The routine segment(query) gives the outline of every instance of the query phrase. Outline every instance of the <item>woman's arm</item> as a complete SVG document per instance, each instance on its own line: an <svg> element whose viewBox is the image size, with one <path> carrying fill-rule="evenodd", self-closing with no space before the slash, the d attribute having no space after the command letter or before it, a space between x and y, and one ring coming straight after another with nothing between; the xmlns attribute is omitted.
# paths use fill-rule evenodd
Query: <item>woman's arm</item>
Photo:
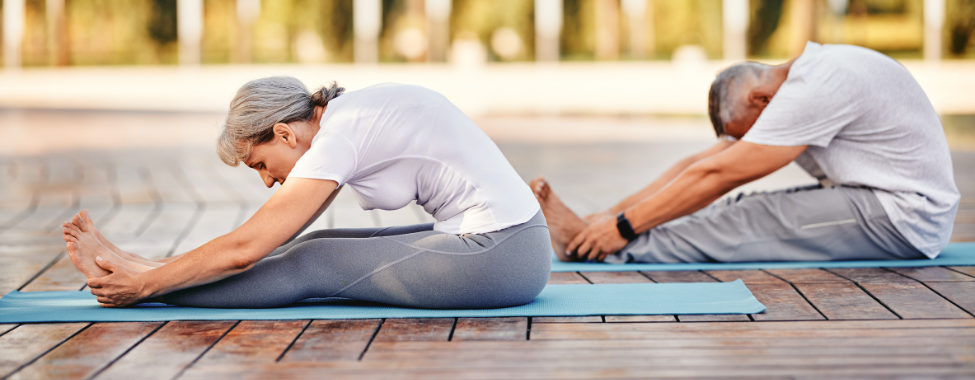
<svg viewBox="0 0 975 380"><path fill-rule="evenodd" d="M102 306L123 306L178 290L219 280L247 270L275 249L293 237L315 214L320 214L327 202L334 198L337 183L333 181L299 178L292 178L287 181L251 218L240 227L201 246L160 267L139 273L118 270L107 276L89 279L89 284Z"/></svg>
<svg viewBox="0 0 975 380"><path fill-rule="evenodd" d="M286 244L299 236L312 224L319 219L324 212L330 205L343 187L336 188L322 204L316 212L293 236L282 244ZM167 263L175 261L187 253L185 253L174 255L154 262L157 263Z"/></svg>

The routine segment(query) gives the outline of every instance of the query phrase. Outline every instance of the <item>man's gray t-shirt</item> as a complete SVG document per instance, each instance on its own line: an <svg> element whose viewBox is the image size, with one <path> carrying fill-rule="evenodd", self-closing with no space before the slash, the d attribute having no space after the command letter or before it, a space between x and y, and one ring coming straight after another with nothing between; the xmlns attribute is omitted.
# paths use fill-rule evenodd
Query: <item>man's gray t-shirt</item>
<svg viewBox="0 0 975 380"><path fill-rule="evenodd" d="M795 161L812 175L836 185L871 187L894 226L912 245L929 257L935 258L948 243L960 197L954 181L949 150L939 117L921 88L906 69L896 61L872 50L848 45L822 45L808 42L803 53L793 64L785 81L742 141L758 144L778 146L809 146Z"/></svg>

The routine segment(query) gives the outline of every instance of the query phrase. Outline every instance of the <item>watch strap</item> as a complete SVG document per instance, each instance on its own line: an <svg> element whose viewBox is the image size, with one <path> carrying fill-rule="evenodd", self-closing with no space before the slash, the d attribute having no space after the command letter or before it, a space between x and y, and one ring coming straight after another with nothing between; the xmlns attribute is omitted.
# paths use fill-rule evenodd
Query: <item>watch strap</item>
<svg viewBox="0 0 975 380"><path fill-rule="evenodd" d="M617 228L621 236L630 242L638 237L634 230L629 220L625 217L624 212L620 212L617 216Z"/></svg>

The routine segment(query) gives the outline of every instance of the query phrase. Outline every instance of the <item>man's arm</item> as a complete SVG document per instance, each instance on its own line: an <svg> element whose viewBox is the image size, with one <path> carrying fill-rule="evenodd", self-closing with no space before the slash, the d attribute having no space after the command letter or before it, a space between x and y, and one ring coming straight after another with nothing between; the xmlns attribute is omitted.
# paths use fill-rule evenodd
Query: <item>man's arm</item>
<svg viewBox="0 0 975 380"><path fill-rule="evenodd" d="M636 193L626 198L605 212L593 214L586 217L586 221L595 222L602 216L613 216L651 197L672 181L682 172L692 165L702 160L717 154L732 146L735 142L723 139L710 148L685 158L676 163L649 185Z"/></svg>
<svg viewBox="0 0 975 380"><path fill-rule="evenodd" d="M625 210L625 215L637 233L644 232L671 220L690 214L703 208L734 188L770 174L791 162L806 149L806 146L775 146L756 144L745 142L736 142L731 146L717 154L691 165L671 182L653 196ZM567 247L568 252L574 252L583 258L602 260L605 256L621 249L626 245L627 241L619 235L615 220L605 220L593 224L574 238Z"/></svg>

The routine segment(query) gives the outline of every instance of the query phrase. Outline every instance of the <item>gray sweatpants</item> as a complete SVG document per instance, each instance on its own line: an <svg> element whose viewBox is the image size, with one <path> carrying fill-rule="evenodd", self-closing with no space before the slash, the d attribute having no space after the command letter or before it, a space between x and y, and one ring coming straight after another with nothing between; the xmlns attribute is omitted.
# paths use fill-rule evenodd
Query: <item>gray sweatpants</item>
<svg viewBox="0 0 975 380"><path fill-rule="evenodd" d="M433 231L433 224L380 228L319 230L308 234L280 247L247 271L216 282L174 292L163 296L163 302L185 306L233 308L253 308L283 306L308 298L340 297L417 308L497 308L527 304L539 294L549 278L551 263L551 250L549 232L544 216L540 212L528 222L491 233L456 235Z"/></svg>
<svg viewBox="0 0 975 380"><path fill-rule="evenodd" d="M846 187L822 188L817 185L773 192L755 193L724 199L693 214L668 222L641 234L621 251L607 257L604 262L613 263L643 262L650 263L709 262L816 261L851 260L917 259L926 257L911 245L893 226L879 201L870 189Z"/></svg>

